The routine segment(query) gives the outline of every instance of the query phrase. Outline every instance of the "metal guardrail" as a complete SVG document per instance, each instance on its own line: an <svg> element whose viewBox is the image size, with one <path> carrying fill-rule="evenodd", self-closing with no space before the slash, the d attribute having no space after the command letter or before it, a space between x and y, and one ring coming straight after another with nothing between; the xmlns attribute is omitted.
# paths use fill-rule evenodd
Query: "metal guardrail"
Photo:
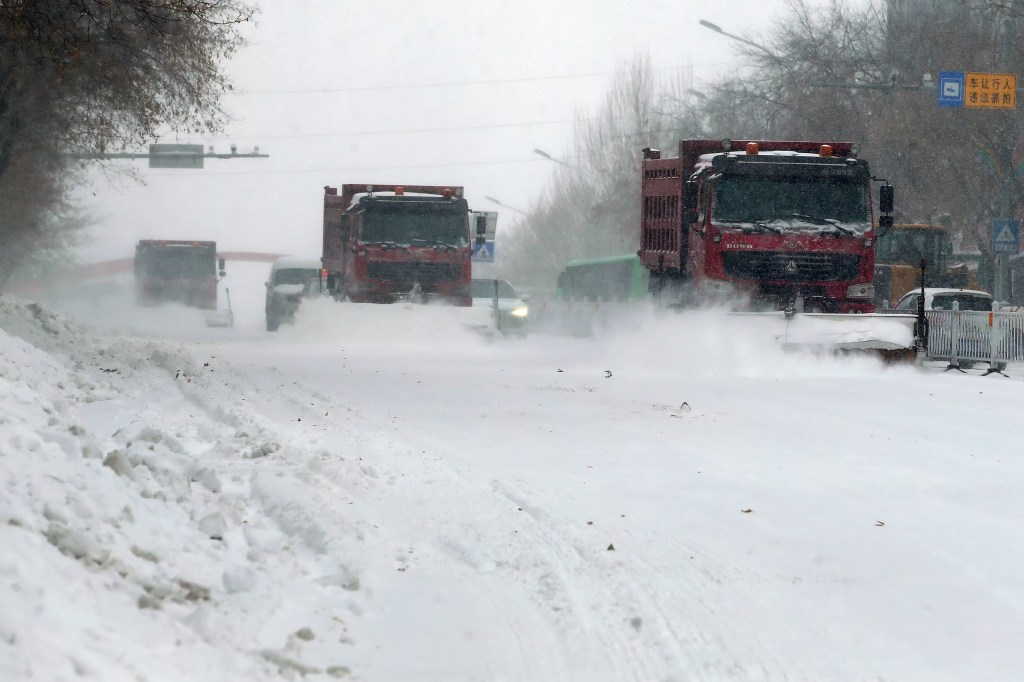
<svg viewBox="0 0 1024 682"><path fill-rule="evenodd" d="M1012 362L1024 362L1024 313L1017 310L969 311L959 311L954 303L954 311L926 311L929 324L927 358L931 360L946 360L949 368L954 369L980 362L989 363L990 371L1000 371Z"/></svg>

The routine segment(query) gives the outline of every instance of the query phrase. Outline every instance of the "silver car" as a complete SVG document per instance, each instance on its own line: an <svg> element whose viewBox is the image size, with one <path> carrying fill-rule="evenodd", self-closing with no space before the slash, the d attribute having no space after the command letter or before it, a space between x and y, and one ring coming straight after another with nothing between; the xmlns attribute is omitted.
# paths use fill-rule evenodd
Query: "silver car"
<svg viewBox="0 0 1024 682"><path fill-rule="evenodd" d="M488 306L498 314L493 319L498 332L511 336L526 336L528 329L528 316L529 310L524 297L520 296L509 282L501 279L492 279L474 278L471 283L473 307L481 307Z"/></svg>

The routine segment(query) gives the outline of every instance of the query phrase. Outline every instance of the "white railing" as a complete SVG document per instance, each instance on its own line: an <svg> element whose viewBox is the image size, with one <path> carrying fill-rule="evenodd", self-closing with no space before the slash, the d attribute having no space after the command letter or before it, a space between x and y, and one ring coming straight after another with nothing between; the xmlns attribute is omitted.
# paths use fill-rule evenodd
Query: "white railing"
<svg viewBox="0 0 1024 682"><path fill-rule="evenodd" d="M997 304L994 311L960 311L956 302L952 311L927 311L926 315L929 322L929 331L927 347L927 358L931 360L946 360L950 369L981 362L989 363L991 370L999 371L1012 362L1024 362L1024 313L1017 310L1001 310Z"/></svg>

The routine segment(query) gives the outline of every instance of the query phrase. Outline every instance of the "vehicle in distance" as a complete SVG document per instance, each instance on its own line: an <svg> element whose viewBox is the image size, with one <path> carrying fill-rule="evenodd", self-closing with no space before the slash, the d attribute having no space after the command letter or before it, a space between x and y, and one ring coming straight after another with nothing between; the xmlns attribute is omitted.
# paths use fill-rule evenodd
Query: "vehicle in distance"
<svg viewBox="0 0 1024 682"><path fill-rule="evenodd" d="M496 310L496 316L493 318L496 330L507 335L526 336L528 328L528 307L523 297L519 295L510 283L502 279L474 278L471 282L472 303L474 307L490 306L492 310Z"/></svg>
<svg viewBox="0 0 1024 682"><path fill-rule="evenodd" d="M470 212L461 186L418 186L343 184L340 193L333 187L324 187L322 264L325 271L326 289L335 299L363 303L392 303L404 300L419 302L443 302L459 306L470 306L471 257ZM484 229L485 216L481 215L480 230Z"/></svg>
<svg viewBox="0 0 1024 682"><path fill-rule="evenodd" d="M302 298L313 292L319 293L321 278L320 260L287 256L278 259L273 263L269 278L265 284L266 288L265 310L267 331L276 331L282 322L293 323L295 314L300 305Z"/></svg>
<svg viewBox="0 0 1024 682"><path fill-rule="evenodd" d="M648 284L648 272L636 254L628 254L598 258L573 260L569 262L558 278L555 299L561 301L587 301L591 302L614 301L640 301L649 299Z"/></svg>
<svg viewBox="0 0 1024 682"><path fill-rule="evenodd" d="M955 263L950 227L924 223L900 223L879 234L877 241L874 280L875 306L881 309L893 304L920 285L920 264L923 259L927 265L924 275L925 287L942 288L976 289L980 286L974 274L965 263Z"/></svg>
<svg viewBox="0 0 1024 682"><path fill-rule="evenodd" d="M217 244L213 241L155 240L140 240L136 246L134 261L134 276L136 300L139 305L148 306L166 303L178 303L197 308L211 310L216 309L218 276L224 277L224 260L220 258L218 274Z"/></svg>

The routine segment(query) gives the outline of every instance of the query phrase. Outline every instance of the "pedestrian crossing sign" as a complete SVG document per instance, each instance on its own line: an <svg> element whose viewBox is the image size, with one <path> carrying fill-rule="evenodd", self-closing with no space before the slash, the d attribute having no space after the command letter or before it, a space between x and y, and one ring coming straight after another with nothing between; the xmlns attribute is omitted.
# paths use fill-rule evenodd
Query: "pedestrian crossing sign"
<svg viewBox="0 0 1024 682"><path fill-rule="evenodd" d="M994 220L992 224L992 252L999 253L1015 254L1019 253L1020 241L1020 227L1021 221L1014 219L1003 219L999 220Z"/></svg>
<svg viewBox="0 0 1024 682"><path fill-rule="evenodd" d="M492 240L487 240L484 244L474 245L472 257L472 262L479 263L494 263L494 252L495 242Z"/></svg>

